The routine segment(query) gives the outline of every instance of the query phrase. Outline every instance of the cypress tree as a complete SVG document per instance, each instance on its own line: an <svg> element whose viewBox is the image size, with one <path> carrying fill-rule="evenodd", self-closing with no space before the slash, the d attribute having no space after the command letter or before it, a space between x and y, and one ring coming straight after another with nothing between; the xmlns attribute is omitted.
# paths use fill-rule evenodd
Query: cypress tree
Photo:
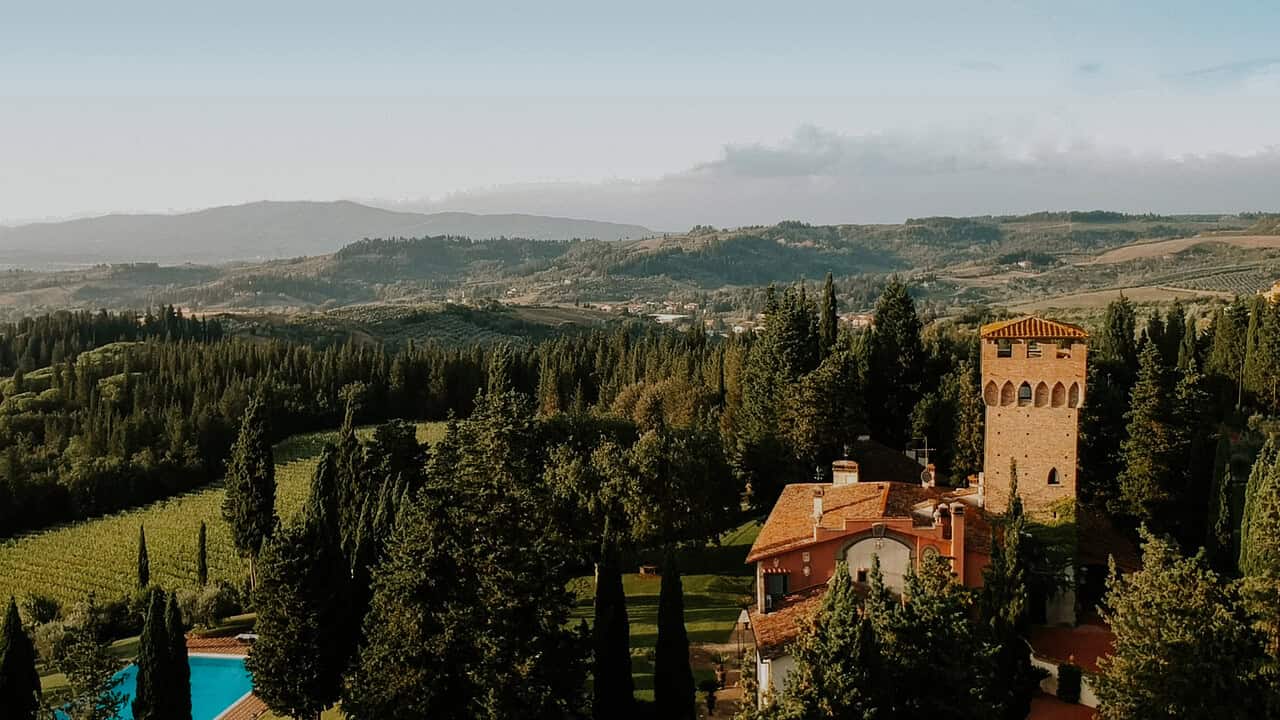
<svg viewBox="0 0 1280 720"><path fill-rule="evenodd" d="M205 522L201 521L198 532L197 555L197 561L196 566L198 583L201 588L205 587L208 583L207 544L207 528Z"/></svg>
<svg viewBox="0 0 1280 720"><path fill-rule="evenodd" d="M150 577L149 560L144 527L140 525L137 555L137 579L139 588L147 588L150 583Z"/></svg>
<svg viewBox="0 0 1280 720"><path fill-rule="evenodd" d="M24 630L15 600L11 596L0 633L0 718L16 720L35 720L41 700L41 688L39 675L36 669L36 655L32 641Z"/></svg>
<svg viewBox="0 0 1280 720"><path fill-rule="evenodd" d="M266 410L260 397L255 397L249 403L227 465L226 480L226 495L223 506L223 516L231 528L234 544L241 556L247 558L250 564L250 585L256 587L256 561L264 542L272 533L276 524L275 507L275 480L274 465L266 428Z"/></svg>
<svg viewBox="0 0 1280 720"><path fill-rule="evenodd" d="M171 703L169 707L172 714L167 716L180 720L192 720L192 693L190 667L185 635L185 629L175 593L169 593L166 609L166 630L169 642L169 659L171 678L170 690L166 693Z"/></svg>
<svg viewBox="0 0 1280 720"><path fill-rule="evenodd" d="M1171 498L1167 485L1174 472L1172 465L1174 448L1170 424L1170 405L1158 349L1152 344L1147 344L1141 353L1139 374L1130 396L1130 407L1125 415L1127 436L1120 446L1125 466L1118 479L1119 491L1118 510L1142 521L1150 521L1156 518L1158 510Z"/></svg>
<svg viewBox="0 0 1280 720"><path fill-rule="evenodd" d="M870 426L882 441L893 447L902 447L908 438L911 413L920 398L920 386L924 369L924 352L920 337L921 325L914 303L905 284L895 277L886 287L878 300L875 311L875 323L868 342L868 363L867 404Z"/></svg>
<svg viewBox="0 0 1280 720"><path fill-rule="evenodd" d="M668 551L662 570L658 612L658 632L655 651L654 670L654 686L655 712L657 717L681 720L693 720L696 712L696 689L689 659L689 642L685 625L682 583L674 551Z"/></svg>
<svg viewBox="0 0 1280 720"><path fill-rule="evenodd" d="M621 571L613 557L603 559L597 566L593 628L593 662L592 666L593 686L592 717L596 720L607 720L611 718L630 718L635 700L630 650L629 623Z"/></svg>
<svg viewBox="0 0 1280 720"><path fill-rule="evenodd" d="M1177 356L1177 366L1179 370L1184 371L1199 366L1198 355L1199 349L1198 334L1195 317L1190 314L1186 314L1185 327L1182 334Z"/></svg>
<svg viewBox="0 0 1280 720"><path fill-rule="evenodd" d="M886 674L879 642L869 618L860 613L859 600L847 566L842 559L837 565L817 613L804 624L800 634L789 653L795 664L794 670L788 674L784 691L778 703L783 716L791 718L855 718L866 720L890 717Z"/></svg>
<svg viewBox="0 0 1280 720"><path fill-rule="evenodd" d="M837 300L833 284L832 274L828 272L824 283L818 328L818 336L820 357L825 358L835 346L838 332Z"/></svg>
<svg viewBox="0 0 1280 720"><path fill-rule="evenodd" d="M148 607L135 663L137 668L136 687L132 703L133 720L170 720L167 711L173 707L171 696L173 680L171 669L172 652L167 630L164 592L155 588L150 592Z"/></svg>
<svg viewBox="0 0 1280 720"><path fill-rule="evenodd" d="M1240 530L1239 570L1247 576L1280 575L1280 450L1274 437L1270 437L1257 457L1246 486Z"/></svg>
<svg viewBox="0 0 1280 720"><path fill-rule="evenodd" d="M320 580L319 563L343 565L339 559L312 550L314 535L301 525L294 524L282 528L265 544L261 555L260 582L254 594L258 617L256 627L259 637L251 649L246 665L253 676L254 691L275 713L305 720L317 719L322 711L334 703L341 687L340 665L335 671L328 649L345 641L338 627L326 625L323 607L329 591Z"/></svg>
<svg viewBox="0 0 1280 720"><path fill-rule="evenodd" d="M1136 335L1136 316L1132 303L1121 293L1119 299L1108 304L1103 321L1103 328L1097 342L1099 359L1115 361L1131 371L1137 366L1138 350L1135 339Z"/></svg>
<svg viewBox="0 0 1280 720"><path fill-rule="evenodd" d="M991 640L995 645L993 682L990 697L999 710L999 716L1008 720L1023 720L1030 711L1031 700L1043 675L1031 665L1030 648L1024 638L1028 627L1030 603L1028 549L1024 544L1027 522L1018 489L1016 465L1011 461L1010 509L1003 519L1002 542L992 542L990 563L985 570L980 605Z"/></svg>

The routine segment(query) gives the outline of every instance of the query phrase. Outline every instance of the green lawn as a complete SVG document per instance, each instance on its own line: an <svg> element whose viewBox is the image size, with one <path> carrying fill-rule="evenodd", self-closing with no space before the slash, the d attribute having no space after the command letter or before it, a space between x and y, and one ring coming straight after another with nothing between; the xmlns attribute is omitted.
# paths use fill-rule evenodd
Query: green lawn
<svg viewBox="0 0 1280 720"><path fill-rule="evenodd" d="M750 568L744 562L748 550L759 531L759 521L750 521L726 534L719 545L683 553L681 559L683 576L686 627L691 643L728 643L734 641L733 630L740 611L751 599L753 576ZM627 598L633 665L633 676L638 698L652 700L653 672L651 656L657 637L657 609L661 580L657 577L644 577L634 573L624 575L623 583ZM570 587L579 599L572 616L575 623L580 619L590 623L593 615L594 582L590 575L574 579ZM712 676L710 669L694 669L699 682Z"/></svg>

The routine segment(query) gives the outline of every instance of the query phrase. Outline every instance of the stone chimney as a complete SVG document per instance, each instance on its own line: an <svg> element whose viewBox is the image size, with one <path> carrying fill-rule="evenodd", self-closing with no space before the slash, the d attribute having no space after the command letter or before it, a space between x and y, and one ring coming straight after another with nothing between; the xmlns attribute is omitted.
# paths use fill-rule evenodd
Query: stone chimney
<svg viewBox="0 0 1280 720"><path fill-rule="evenodd" d="M985 507L985 474L983 471L979 471L977 477L977 505L980 509Z"/></svg>
<svg viewBox="0 0 1280 720"><path fill-rule="evenodd" d="M855 484L859 482L859 465L856 461L845 459L832 462L832 479L834 485L842 485Z"/></svg>
<svg viewBox="0 0 1280 720"><path fill-rule="evenodd" d="M813 509L812 518L815 529L820 524L824 511L823 505L824 491L822 488L815 488L813 492Z"/></svg>

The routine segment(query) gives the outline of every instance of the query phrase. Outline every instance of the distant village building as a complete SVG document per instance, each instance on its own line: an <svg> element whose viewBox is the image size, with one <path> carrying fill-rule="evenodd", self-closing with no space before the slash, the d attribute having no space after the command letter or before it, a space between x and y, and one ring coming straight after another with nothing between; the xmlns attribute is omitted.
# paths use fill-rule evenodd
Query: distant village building
<svg viewBox="0 0 1280 720"><path fill-rule="evenodd" d="M851 327L857 329L862 329L871 327L874 323L874 314L870 313L850 313L841 317L842 321Z"/></svg>
<svg viewBox="0 0 1280 720"><path fill-rule="evenodd" d="M1271 289L1263 292L1264 297L1270 302L1280 302L1280 281L1276 281L1272 286Z"/></svg>
<svg viewBox="0 0 1280 720"><path fill-rule="evenodd" d="M956 579L968 587L980 587L990 559L993 521L1009 507L1011 458L1017 461L1019 494L1030 517L1053 521L1060 513L1075 512L1079 411L1085 399L1088 334L1080 327L1033 316L986 325L980 330L983 397L985 406L984 471L963 488L942 487L932 466L923 467L905 454L864 436L831 469L832 481L786 485L745 560L755 566L757 594L749 615L757 646L757 673L762 701L782 690L793 663L787 647L799 632L802 619L816 610L839 560L843 560L857 585L867 584L873 556L878 556L887 588L900 593L908 572L931 554L950 560ZM1077 566L1104 564L1115 534L1104 529L1081 531ZM1042 600L1033 613L1049 624L1075 623L1075 594L1067 592Z"/></svg>

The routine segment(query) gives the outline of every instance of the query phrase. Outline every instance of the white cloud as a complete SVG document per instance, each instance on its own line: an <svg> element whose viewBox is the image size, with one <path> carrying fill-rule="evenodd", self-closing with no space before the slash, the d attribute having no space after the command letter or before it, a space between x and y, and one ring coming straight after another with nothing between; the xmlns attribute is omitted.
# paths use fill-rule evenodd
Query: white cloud
<svg viewBox="0 0 1280 720"><path fill-rule="evenodd" d="M725 145L719 158L660 178L589 183L542 183L489 187L455 193L433 201L408 204L416 209L543 213L638 223L658 229L679 230L699 223L732 226L796 219L819 223L897 222L909 216L1019 213L1047 209L1108 209L1136 212L1227 212L1278 208L1273 188L1280 187L1280 146L1244 155L1219 154L1170 157L1139 153L1080 140L1066 142L1032 138L1012 140L1007 133L998 139L979 133L889 133L846 135L804 125L789 138L775 144Z"/></svg>

